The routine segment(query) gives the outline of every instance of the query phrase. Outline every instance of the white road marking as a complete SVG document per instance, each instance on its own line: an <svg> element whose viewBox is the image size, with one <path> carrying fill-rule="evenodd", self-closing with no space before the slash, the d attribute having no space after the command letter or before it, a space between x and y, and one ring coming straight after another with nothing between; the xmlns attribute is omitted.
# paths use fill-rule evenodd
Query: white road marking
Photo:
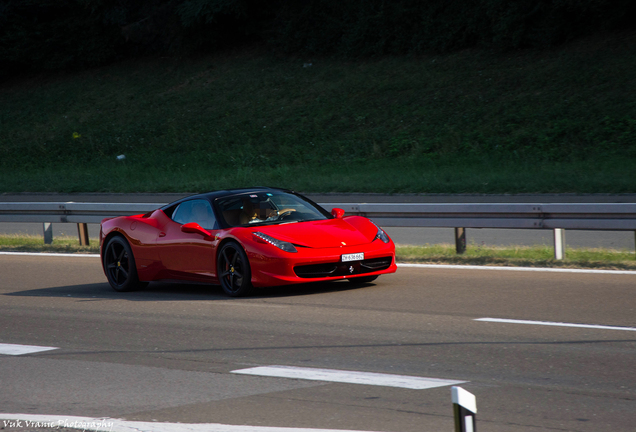
<svg viewBox="0 0 636 432"><path fill-rule="evenodd" d="M0 414L1 424L9 429L19 427L66 427L85 430L104 432L365 432L362 431L302 428L235 425L229 425L213 423L176 423L129 421L119 419L53 415L13 414Z"/></svg>
<svg viewBox="0 0 636 432"><path fill-rule="evenodd" d="M388 374L313 368L286 366L276 366L266 366L230 371L233 373L299 379L334 382L395 387L414 389L427 389L464 383L467 381L448 380L442 379Z"/></svg>
<svg viewBox="0 0 636 432"><path fill-rule="evenodd" d="M98 254L90 254L68 253L49 253L27 252L8 252L4 251L4 252L0 251L0 255L36 256L59 257L88 257L95 258L95 257L99 258L101 256Z"/></svg>
<svg viewBox="0 0 636 432"><path fill-rule="evenodd" d="M533 321L527 320L501 319L497 318L479 318L474 321L516 324L538 325L549 326L568 327L583 328L596 329L613 330L632 331L636 331L636 328L632 327L607 326L603 325L579 324L556 322Z"/></svg>
<svg viewBox="0 0 636 432"><path fill-rule="evenodd" d="M449 265L427 264L397 263L398 267L446 269L467 270L487 270L510 271L541 272L572 273L595 274L617 274L636 275L636 271L622 270L606 270L584 269L556 268L522 267L485 266L463 265Z"/></svg>
<svg viewBox="0 0 636 432"><path fill-rule="evenodd" d="M58 349L60 348L54 347L36 346L26 345L12 344L8 344L0 343L0 354L9 355L20 355L33 353L54 350Z"/></svg>

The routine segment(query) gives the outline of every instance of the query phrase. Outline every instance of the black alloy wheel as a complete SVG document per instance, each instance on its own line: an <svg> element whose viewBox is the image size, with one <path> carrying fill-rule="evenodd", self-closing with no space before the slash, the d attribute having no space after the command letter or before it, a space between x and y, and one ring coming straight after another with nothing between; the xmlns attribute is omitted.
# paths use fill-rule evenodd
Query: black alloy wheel
<svg viewBox="0 0 636 432"><path fill-rule="evenodd" d="M104 250L103 263L106 275L110 285L115 290L120 292L131 291L140 288L148 284L139 281L136 268L133 254L129 244L123 237L115 236L109 240Z"/></svg>
<svg viewBox="0 0 636 432"><path fill-rule="evenodd" d="M220 249L217 259L217 272L220 283L225 293L233 297L238 297L248 295L251 291L253 287L251 283L251 273L248 259L242 247L238 244L234 242L228 242Z"/></svg>

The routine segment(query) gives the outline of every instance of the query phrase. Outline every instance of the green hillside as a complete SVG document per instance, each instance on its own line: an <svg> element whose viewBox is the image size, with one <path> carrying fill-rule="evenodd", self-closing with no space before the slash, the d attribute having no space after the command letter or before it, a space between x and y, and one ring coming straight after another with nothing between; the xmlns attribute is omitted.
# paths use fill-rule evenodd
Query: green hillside
<svg viewBox="0 0 636 432"><path fill-rule="evenodd" d="M506 193L537 192L636 192L636 33L586 39L551 50L496 52L473 49L450 54L356 60L278 56L261 47L191 59L161 58L133 61L75 73L17 78L0 85L0 192L36 191L191 192L256 184L287 187L308 192L347 192Z"/></svg>

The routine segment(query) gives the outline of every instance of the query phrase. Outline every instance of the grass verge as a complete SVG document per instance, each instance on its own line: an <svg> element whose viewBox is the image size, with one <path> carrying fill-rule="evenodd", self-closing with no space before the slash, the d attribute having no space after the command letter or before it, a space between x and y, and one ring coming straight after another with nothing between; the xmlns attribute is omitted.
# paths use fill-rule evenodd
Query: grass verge
<svg viewBox="0 0 636 432"><path fill-rule="evenodd" d="M468 245L465 253L460 255L456 254L454 245L446 244L439 244L435 245L413 246L396 246L396 257L398 262L463 265L535 267L566 268L605 269L618 270L636 270L636 255L632 252L597 248L587 249L570 248L566 250L566 258L562 260L554 260L554 248L547 246L525 246L491 247Z"/></svg>
<svg viewBox="0 0 636 432"><path fill-rule="evenodd" d="M489 247L468 245L465 254L457 255L453 246L449 244L439 244L437 245L411 246L396 246L397 262L440 264L539 267L629 270L636 270L636 256L633 252L604 249L567 249L566 254L566 259L559 261L553 260L553 248L545 246L524 247L520 246L505 247ZM99 253L99 247L98 238L90 239L90 246L79 246L77 237L56 237L51 245L45 245L41 236L9 235L2 235L0 239L0 251L27 252L80 253Z"/></svg>
<svg viewBox="0 0 636 432"><path fill-rule="evenodd" d="M7 252L29 252L52 253L69 253L88 254L99 253L99 240L91 237L89 246L80 246L79 241L77 237L66 237L62 236L54 238L52 244L44 244L43 236L27 235L19 234L21 235L0 235L0 251Z"/></svg>
<svg viewBox="0 0 636 432"><path fill-rule="evenodd" d="M356 61L327 58L311 59L312 67L302 67L308 59L276 56L261 48L192 59L148 59L55 76L24 77L0 85L0 192L194 192L230 187L270 185L312 192L445 193L628 193L636 191L636 102L636 32L584 40L551 50L493 53L486 50L467 50L451 54L408 57L385 57Z"/></svg>

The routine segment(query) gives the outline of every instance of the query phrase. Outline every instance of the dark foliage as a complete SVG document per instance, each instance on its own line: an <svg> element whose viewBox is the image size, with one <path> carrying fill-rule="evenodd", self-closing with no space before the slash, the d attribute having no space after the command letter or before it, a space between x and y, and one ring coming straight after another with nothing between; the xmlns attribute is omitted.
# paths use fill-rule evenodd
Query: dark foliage
<svg viewBox="0 0 636 432"><path fill-rule="evenodd" d="M2 70L4 74L36 70L53 70L72 67L79 68L106 62L113 58L118 48L118 39L115 26L100 22L76 1L68 0L28 0L12 1L0 1L0 61L3 65Z"/></svg>
<svg viewBox="0 0 636 432"><path fill-rule="evenodd" d="M353 57L433 51L443 52L475 46L483 46L503 50L531 47L543 48L601 31L610 31L636 27L636 2L632 0L309 0L273 0L266 2L255 0L0 0L0 74L7 74L86 67L106 63L121 57L154 54L186 55L196 51L208 52L248 42L266 41L281 51L308 54L315 53Z"/></svg>
<svg viewBox="0 0 636 432"><path fill-rule="evenodd" d="M413 53L428 51L442 52L476 46L485 46L501 50L531 47L544 48L597 32L636 27L636 2L631 0L368 0L312 0L305 2L284 2L279 11L276 28L272 40L284 50L294 52L339 53L348 56Z"/></svg>
<svg viewBox="0 0 636 432"><path fill-rule="evenodd" d="M3 65L0 74L79 68L107 63L117 58L153 54L189 54L198 50L211 50L234 45L257 38L262 31L262 25L269 19L262 2L251 0L0 0L0 61Z"/></svg>

